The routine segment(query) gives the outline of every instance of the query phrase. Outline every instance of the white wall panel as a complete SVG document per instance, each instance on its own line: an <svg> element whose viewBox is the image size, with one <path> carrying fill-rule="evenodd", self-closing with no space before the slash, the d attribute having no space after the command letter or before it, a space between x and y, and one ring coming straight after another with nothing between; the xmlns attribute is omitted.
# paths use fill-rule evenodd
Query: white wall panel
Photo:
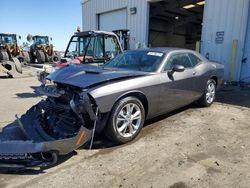
<svg viewBox="0 0 250 188"><path fill-rule="evenodd" d="M236 61L235 74L235 81L238 81L240 76L241 62L243 54L244 43L247 23L247 19L249 8L249 0L206 0L203 22L202 40L201 47L201 51L203 55L209 54L210 59L222 62L225 66L225 78L229 79L230 72L230 68L232 49L232 44L233 40L238 40L238 44ZM220 31L224 31L224 40L222 44L218 44L215 40L216 36L216 32Z"/></svg>
<svg viewBox="0 0 250 188"><path fill-rule="evenodd" d="M116 30L119 29L127 29L127 9L122 9L118 10L112 11L105 13L103 13L99 15L99 21L98 19L99 25L99 30L110 31Z"/></svg>
<svg viewBox="0 0 250 188"><path fill-rule="evenodd" d="M138 42L142 44L144 43L147 44L148 36L148 4L147 0L89 0L85 2L83 2L83 30L91 30L98 29L98 15L107 12L121 9L125 8L127 11L127 28L130 30L131 34L131 39L130 44L131 48L134 48ZM130 14L130 8L133 8L131 7L136 7L137 9L137 13L133 15Z"/></svg>

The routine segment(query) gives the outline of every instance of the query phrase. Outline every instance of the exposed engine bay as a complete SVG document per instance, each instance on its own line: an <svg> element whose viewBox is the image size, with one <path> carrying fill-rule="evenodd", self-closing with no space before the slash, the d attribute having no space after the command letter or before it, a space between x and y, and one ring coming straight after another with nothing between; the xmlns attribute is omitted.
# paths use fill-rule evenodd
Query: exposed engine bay
<svg viewBox="0 0 250 188"><path fill-rule="evenodd" d="M97 107L94 102L94 101L86 92L79 88L60 84L52 84L48 85L42 85L37 91L48 97L32 107L23 115L20 118L16 116L16 121L0 130L0 167L9 167L24 168L36 166L41 167L56 164L58 155L64 155L69 153L80 147L90 140L94 124L97 119Z"/></svg>

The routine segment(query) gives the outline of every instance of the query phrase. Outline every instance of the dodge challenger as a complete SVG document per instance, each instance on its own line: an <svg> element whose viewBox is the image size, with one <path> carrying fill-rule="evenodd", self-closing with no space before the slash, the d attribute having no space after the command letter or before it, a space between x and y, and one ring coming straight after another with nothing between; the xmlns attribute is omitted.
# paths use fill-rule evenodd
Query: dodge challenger
<svg viewBox="0 0 250 188"><path fill-rule="evenodd" d="M20 167L46 166L56 163L58 155L64 155L80 147L88 142L93 142L94 134L103 133L111 140L119 144L127 143L135 138L140 132L145 121L149 119L166 113L195 102L204 107L209 107L214 102L217 90L223 84L224 68L222 64L210 61L198 53L190 50L173 48L157 48L153 49L149 49L126 51L104 65L98 67L83 65L69 65L49 75L46 84L41 86L38 91L42 94L48 97L32 107L25 114L20 117L16 116L16 121L0 130L0 166L11 167L9 166Z"/></svg>

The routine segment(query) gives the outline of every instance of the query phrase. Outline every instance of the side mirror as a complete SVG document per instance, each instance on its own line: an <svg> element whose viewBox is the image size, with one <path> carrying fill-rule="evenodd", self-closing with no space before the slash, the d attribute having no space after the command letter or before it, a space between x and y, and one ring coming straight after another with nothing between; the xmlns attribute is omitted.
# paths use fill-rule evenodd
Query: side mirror
<svg viewBox="0 0 250 188"><path fill-rule="evenodd" d="M174 80L173 74L175 73L173 72L183 72L185 69L185 67L180 65L174 65L172 69L173 70L166 72L168 73L168 77L172 80Z"/></svg>
<svg viewBox="0 0 250 188"><path fill-rule="evenodd" d="M52 41L52 37L51 36L50 41Z"/></svg>
<svg viewBox="0 0 250 188"><path fill-rule="evenodd" d="M18 36L19 40L21 40L21 36Z"/></svg>
<svg viewBox="0 0 250 188"><path fill-rule="evenodd" d="M183 72L185 69L185 67L181 65L174 65L173 69L172 67L172 72Z"/></svg>

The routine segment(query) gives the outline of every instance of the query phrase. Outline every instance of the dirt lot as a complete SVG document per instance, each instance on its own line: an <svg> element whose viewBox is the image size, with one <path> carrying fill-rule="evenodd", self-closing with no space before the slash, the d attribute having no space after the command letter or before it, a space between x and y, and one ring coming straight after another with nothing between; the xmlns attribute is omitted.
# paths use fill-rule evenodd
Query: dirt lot
<svg viewBox="0 0 250 188"><path fill-rule="evenodd" d="M142 131L138 139L129 144L120 146L113 146L101 138L95 141L95 149L90 151L84 148L79 149L76 153L63 157L58 165L49 169L34 171L25 171L9 174L0 172L0 187L119 187L170 187L175 188L198 187L250 187L250 89L240 89L236 87L229 87L220 92L218 98L218 102L209 108L198 108L194 106L190 106L173 113L148 122L146 127ZM1 96L0 111L0 127L14 120L14 115L23 113L33 104L42 99L33 94L33 91L39 84L34 77L27 77L18 79L0 79ZM6 92L4 89L7 85L9 89Z"/></svg>

